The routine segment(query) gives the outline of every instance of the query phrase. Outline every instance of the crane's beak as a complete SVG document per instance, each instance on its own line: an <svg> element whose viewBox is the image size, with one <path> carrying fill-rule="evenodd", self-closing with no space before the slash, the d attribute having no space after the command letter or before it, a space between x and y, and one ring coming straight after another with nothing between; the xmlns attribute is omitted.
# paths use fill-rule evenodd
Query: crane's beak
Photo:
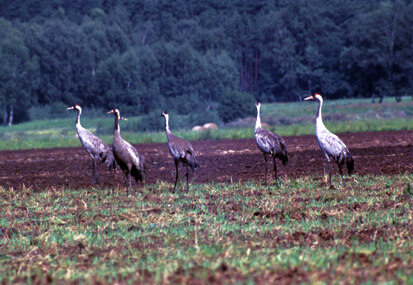
<svg viewBox="0 0 413 285"><path fill-rule="evenodd" d="M113 110L109 110L111 111L107 112L107 114L113 114L115 112Z"/></svg>
<svg viewBox="0 0 413 285"><path fill-rule="evenodd" d="M314 100L314 96L310 96L305 98L303 99L305 100Z"/></svg>
<svg viewBox="0 0 413 285"><path fill-rule="evenodd" d="M75 108L72 106L70 107L68 107L67 110L71 110Z"/></svg>

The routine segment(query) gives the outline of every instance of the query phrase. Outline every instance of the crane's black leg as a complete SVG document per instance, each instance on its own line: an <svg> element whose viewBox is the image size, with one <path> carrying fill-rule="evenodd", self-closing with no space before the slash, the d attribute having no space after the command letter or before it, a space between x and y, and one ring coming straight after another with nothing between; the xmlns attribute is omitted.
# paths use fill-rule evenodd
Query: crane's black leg
<svg viewBox="0 0 413 285"><path fill-rule="evenodd" d="M129 196L128 180L128 175L125 171L124 176L125 185L127 196Z"/></svg>
<svg viewBox="0 0 413 285"><path fill-rule="evenodd" d="M174 160L176 171L176 177L174 186L173 193L175 192L176 187L178 179L178 168L179 160Z"/></svg>
<svg viewBox="0 0 413 285"><path fill-rule="evenodd" d="M332 176L331 178L332 174L332 167L330 161L331 160L328 160L329 174L329 182L330 186L331 184Z"/></svg>
<svg viewBox="0 0 413 285"><path fill-rule="evenodd" d="M330 161L330 160L329 156L325 153L325 157L326 157L328 163L329 173L329 184L331 185L332 168Z"/></svg>
<svg viewBox="0 0 413 285"><path fill-rule="evenodd" d="M276 164L275 157L273 157L273 161L274 169L275 179L278 184L277 168Z"/></svg>
<svg viewBox="0 0 413 285"><path fill-rule="evenodd" d="M339 171L342 179L343 187L345 187L345 183L342 170L342 165L339 163L338 162Z"/></svg>
<svg viewBox="0 0 413 285"><path fill-rule="evenodd" d="M131 176L131 172L129 170L128 175L128 182L131 195L133 195L132 184ZM128 192L127 195L129 196Z"/></svg>
<svg viewBox="0 0 413 285"><path fill-rule="evenodd" d="M124 175L125 179L125 182L127 197L129 196L129 188L132 196L133 193L132 188L131 178L131 174L130 171L125 171L125 177Z"/></svg>
<svg viewBox="0 0 413 285"><path fill-rule="evenodd" d="M185 190L189 191L189 178L188 165L186 165L186 175L187 189Z"/></svg>
<svg viewBox="0 0 413 285"><path fill-rule="evenodd" d="M264 152L265 166L265 186L267 186L267 176L268 166L267 157L265 153Z"/></svg>
<svg viewBox="0 0 413 285"><path fill-rule="evenodd" d="M124 180L126 189L128 189L127 173L125 170L124 175Z"/></svg>
<svg viewBox="0 0 413 285"><path fill-rule="evenodd" d="M93 180L93 184L98 183L99 177L98 178L97 167L97 163L95 159L93 157L92 160L92 164Z"/></svg>

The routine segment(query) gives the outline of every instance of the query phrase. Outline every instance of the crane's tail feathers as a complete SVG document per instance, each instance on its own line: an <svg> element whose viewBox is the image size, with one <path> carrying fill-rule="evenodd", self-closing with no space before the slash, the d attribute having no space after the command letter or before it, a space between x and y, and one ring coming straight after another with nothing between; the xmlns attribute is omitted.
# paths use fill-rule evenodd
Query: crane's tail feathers
<svg viewBox="0 0 413 285"><path fill-rule="evenodd" d="M143 181L144 179L144 170L141 170L137 169L134 165L131 170L131 174L134 178L137 184L138 181Z"/></svg>
<svg viewBox="0 0 413 285"><path fill-rule="evenodd" d="M140 181L144 182L145 176L145 170L146 168L145 159L143 155L139 155L139 159L138 163L133 165L131 170L131 174L134 178L136 182Z"/></svg>
<svg viewBox="0 0 413 285"><path fill-rule="evenodd" d="M186 157L186 160L187 162L190 166L193 172L195 171L195 168L199 167L199 164L195 156L196 155L192 155L188 154Z"/></svg>
<svg viewBox="0 0 413 285"><path fill-rule="evenodd" d="M285 153L285 157L284 155L281 159L284 166L287 164L288 160L288 155L289 154Z"/></svg>
<svg viewBox="0 0 413 285"><path fill-rule="evenodd" d="M348 171L348 174L351 175L352 171L353 173L354 167L354 160L351 154L350 155L349 151L346 157L346 163Z"/></svg>
<svg viewBox="0 0 413 285"><path fill-rule="evenodd" d="M282 140L280 144L281 146L282 151L280 156L280 160L281 159L284 166L287 164L288 160L288 156L287 147L283 140Z"/></svg>
<svg viewBox="0 0 413 285"><path fill-rule="evenodd" d="M100 157L101 161L105 163L109 170L115 170L117 166L117 164L112 151L111 150L100 154Z"/></svg>
<svg viewBox="0 0 413 285"><path fill-rule="evenodd" d="M286 150L281 150L283 151L276 152L272 152L271 154L274 158L278 157L282 162L284 166L287 164L288 160L288 154Z"/></svg>

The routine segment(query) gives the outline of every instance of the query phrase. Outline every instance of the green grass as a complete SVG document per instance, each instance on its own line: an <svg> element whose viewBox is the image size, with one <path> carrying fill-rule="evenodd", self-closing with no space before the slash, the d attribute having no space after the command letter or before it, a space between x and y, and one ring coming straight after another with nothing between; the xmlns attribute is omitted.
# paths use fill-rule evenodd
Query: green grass
<svg viewBox="0 0 413 285"><path fill-rule="evenodd" d="M370 98L329 100L324 97L323 110L323 115L328 115L333 114L353 116L358 119L363 118L396 118L400 116L413 117L413 103L412 98L407 96L402 98L402 101L398 103L393 98L385 97L383 103L379 104L378 103L372 104ZM264 116L268 115L283 116L293 118L295 118L306 115L315 116L317 108L317 103L313 101L303 101L305 102L293 103L281 103L264 104L262 108L262 115Z"/></svg>
<svg viewBox="0 0 413 285"><path fill-rule="evenodd" d="M391 98L386 98L383 104L371 104L369 99L347 99L331 101L325 101L323 110L324 120L327 127L334 133L349 132L397 130L413 130L413 103L409 97L404 97L402 102L397 103ZM75 113L72 119L66 119L39 120L7 127L0 126L0 150L39 148L66 147L80 146L80 142L75 136ZM270 123L270 129L282 136L286 136L310 134L314 133L314 119L317 107L316 103L307 101L299 103L284 103L264 104L262 108L263 121ZM253 138L255 118L230 124L226 126L221 125L219 130L211 130L204 132L192 132L188 130L179 130L173 129L174 133L189 140L207 140L245 138ZM131 117L128 122L121 121L122 136L127 140L133 143L165 142L166 138L163 132L138 132L136 129L141 119L140 117ZM108 143L112 143L112 134L113 118L109 116L99 118L82 118L82 125L93 132L97 132L100 137ZM174 117L171 117L171 125L173 125ZM175 120L181 120L181 118L175 118Z"/></svg>
<svg viewBox="0 0 413 285"><path fill-rule="evenodd" d="M359 283L368 282L411 283L413 279L413 242L412 238L413 175L390 176L354 176L348 180L348 188L342 189L339 177L334 177L334 188L327 188L318 176L285 180L278 186L265 187L253 182L238 184L206 184L192 185L190 192L178 191L174 196L169 193L170 185L163 183L147 186L142 194L127 198L123 189L54 190L10 189L0 188L0 283L54 282L153 283L171 282L180 283L208 283L218 280L225 283L261 283L267 280L280 280L286 283L304 281L310 283Z"/></svg>

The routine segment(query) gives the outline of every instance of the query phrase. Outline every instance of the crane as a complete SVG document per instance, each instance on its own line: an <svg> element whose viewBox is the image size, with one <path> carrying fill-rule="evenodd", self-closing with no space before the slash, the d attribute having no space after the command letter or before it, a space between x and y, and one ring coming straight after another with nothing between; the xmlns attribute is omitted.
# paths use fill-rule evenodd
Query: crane
<svg viewBox="0 0 413 285"><path fill-rule="evenodd" d="M329 131L325 126L322 119L322 111L323 99L321 95L317 93L312 94L314 95L304 98L304 100L310 100L318 102L318 110L316 118L315 131L316 138L319 146L327 160L329 168L329 183L331 184L332 167L330 161L330 157L337 163L342 180L343 185L345 188L345 183L343 175L342 167L345 163L347 166L348 173L350 176L354 168L354 160L351 154L346 146L340 138L334 134Z"/></svg>
<svg viewBox="0 0 413 285"><path fill-rule="evenodd" d="M178 170L179 162L182 162L183 165L186 166L186 177L187 185L186 189L189 190L189 178L188 167L190 166L194 174L196 168L200 166L196 158L195 152L191 144L187 141L183 139L172 134L169 128L169 115L166 111L162 111L161 116L165 118L165 130L168 141L168 145L169 149L174 161L176 172L176 177L173 192L174 194L178 179Z"/></svg>
<svg viewBox="0 0 413 285"><path fill-rule="evenodd" d="M257 116L254 135L256 143L259 149L263 152L265 163L265 185L267 185L267 178L268 166L267 155L271 155L273 159L273 163L275 178L278 182L277 172L277 168L275 159L278 157L282 162L284 167L288 161L287 147L283 139L279 135L264 129L261 124L260 113L261 104L258 101L256 104L257 112Z"/></svg>
<svg viewBox="0 0 413 285"><path fill-rule="evenodd" d="M115 115L114 129L113 146L113 153L117 163L121 169L124 173L125 177L126 191L127 196L129 196L129 189L133 195L132 189L132 185L131 176L133 176L136 182L141 181L143 187L144 184L145 174L145 163L144 156L138 153L138 151L129 143L121 138L120 133L119 120L128 120L125 118L121 117L118 109L113 109L107 113Z"/></svg>
<svg viewBox="0 0 413 285"><path fill-rule="evenodd" d="M81 143L83 147L88 153L92 159L92 167L93 183L98 183L99 178L97 170L97 162L98 160L105 163L109 170L112 170L116 168L116 162L114 158L112 150L105 142L95 135L88 130L82 127L80 121L80 117L82 112L82 108L77 104L67 108L67 110L77 110L76 127L77 134Z"/></svg>

